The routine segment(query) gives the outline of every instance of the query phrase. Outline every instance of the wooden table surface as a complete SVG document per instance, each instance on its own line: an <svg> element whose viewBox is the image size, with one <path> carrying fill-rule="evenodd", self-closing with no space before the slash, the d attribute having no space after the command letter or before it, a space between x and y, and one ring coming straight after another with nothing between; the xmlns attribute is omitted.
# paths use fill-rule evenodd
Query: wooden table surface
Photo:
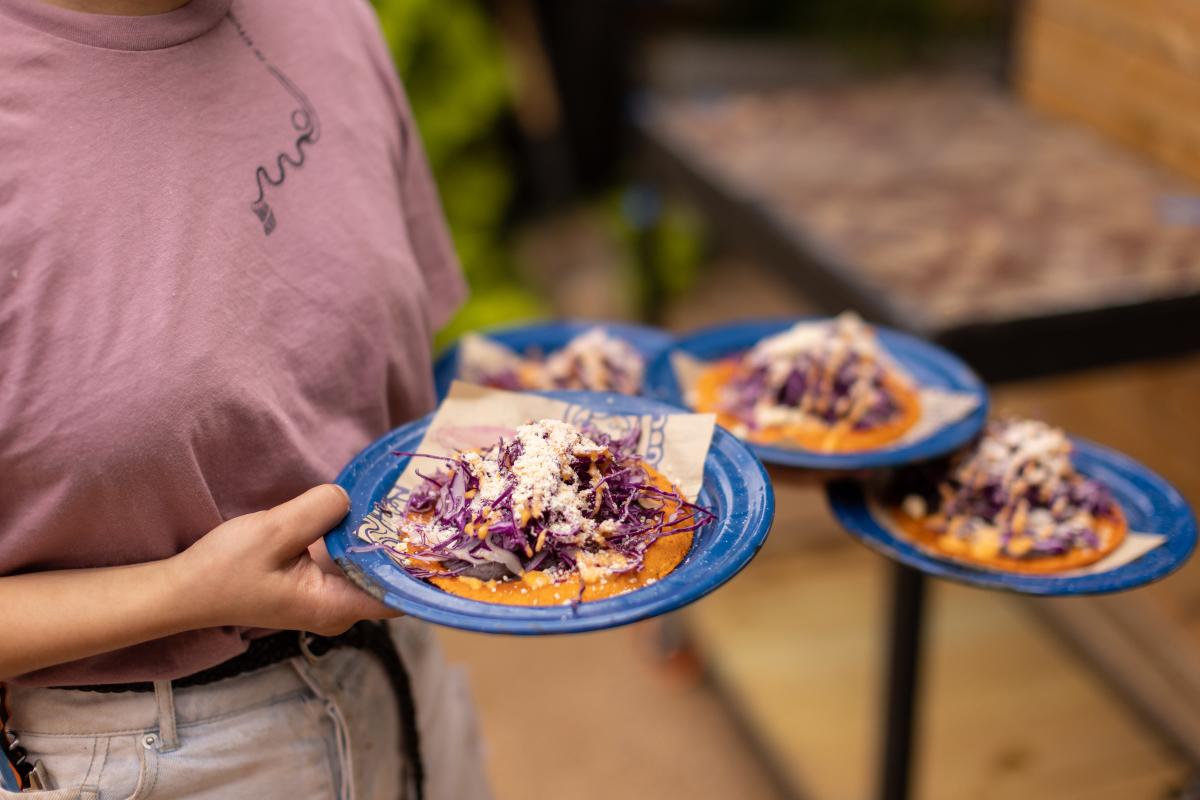
<svg viewBox="0 0 1200 800"><path fill-rule="evenodd" d="M1083 128L1038 117L988 83L966 79L921 77L649 100L638 117L646 176L698 203L712 229L790 276L828 311L854 306L873 319L923 334L963 354L988 379L1016 378L1132 358L1183 352L1200 346L1200 204L1195 187Z"/></svg>

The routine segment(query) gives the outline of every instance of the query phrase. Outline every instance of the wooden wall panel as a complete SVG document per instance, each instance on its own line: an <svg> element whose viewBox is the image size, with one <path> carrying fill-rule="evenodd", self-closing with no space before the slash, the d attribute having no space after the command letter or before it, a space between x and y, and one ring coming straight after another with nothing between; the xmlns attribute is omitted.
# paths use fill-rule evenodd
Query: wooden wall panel
<svg viewBox="0 0 1200 800"><path fill-rule="evenodd" d="M1182 0L1030 0L1022 16L1018 46L1017 88L1024 100L1040 111L1085 123L1200 182L1200 5Z"/></svg>

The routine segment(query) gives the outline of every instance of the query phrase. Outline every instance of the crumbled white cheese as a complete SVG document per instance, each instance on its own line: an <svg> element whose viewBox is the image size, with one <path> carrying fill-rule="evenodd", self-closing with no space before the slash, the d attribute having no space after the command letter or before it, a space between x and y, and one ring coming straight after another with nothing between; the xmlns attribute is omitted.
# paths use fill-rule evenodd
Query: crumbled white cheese
<svg viewBox="0 0 1200 800"><path fill-rule="evenodd" d="M516 436L523 448L513 465L514 484L513 505L520 517L555 518L555 524L551 526L555 533L567 533L581 526L585 519L582 513L583 488L578 481L563 481L564 471L569 470L573 458L599 455L604 452L604 448L582 434L578 429L566 422L547 419L518 427Z"/></svg>
<svg viewBox="0 0 1200 800"><path fill-rule="evenodd" d="M748 354L749 363L758 366L766 366L768 370L768 382L773 385L784 381L794 369L795 361L803 356L811 355L828 362L832 371L852 352L875 361L879 354L879 346L872 332L856 313L844 312L831 321L800 322L783 332L761 340Z"/></svg>
<svg viewBox="0 0 1200 800"><path fill-rule="evenodd" d="M911 518L916 519L921 519L927 514L927 503L921 496L914 494L910 494L903 499L902 504L902 509L905 514Z"/></svg>
<svg viewBox="0 0 1200 800"><path fill-rule="evenodd" d="M506 481L500 470L500 466L496 458L485 458L478 452L470 451L462 454L462 460L467 466L470 471L479 481L479 499L485 502L494 500L502 494L507 485Z"/></svg>
<svg viewBox="0 0 1200 800"><path fill-rule="evenodd" d="M574 338L563 348L547 357L543 365L545 389L568 384L590 389L612 388L618 391L637 391L641 386L644 362L639 352L627 342L610 335L602 328L595 327Z"/></svg>
<svg viewBox="0 0 1200 800"><path fill-rule="evenodd" d="M515 434L523 450L512 465L512 502L517 524L521 526L533 517L545 521L550 531L561 536L573 534L580 545L596 537L596 524L583 513L595 502L589 486L577 480L564 480L565 475L574 474L570 464L577 457L597 456L607 451L570 424L561 420L546 419L518 427ZM479 483L479 491L467 498L472 518L487 521L492 504L508 487L509 481L499 463L501 447L496 447L483 453L471 451L460 453L459 457ZM429 525L423 529L422 544L433 547L458 533L454 527L446 525Z"/></svg>
<svg viewBox="0 0 1200 800"><path fill-rule="evenodd" d="M1071 443L1062 430L1036 420L1010 420L991 424L979 445L958 470L960 478L965 482L980 485L992 478L1008 489L1019 481L1040 487L1047 496L1055 491L1064 479L1074 473L1070 459Z"/></svg>

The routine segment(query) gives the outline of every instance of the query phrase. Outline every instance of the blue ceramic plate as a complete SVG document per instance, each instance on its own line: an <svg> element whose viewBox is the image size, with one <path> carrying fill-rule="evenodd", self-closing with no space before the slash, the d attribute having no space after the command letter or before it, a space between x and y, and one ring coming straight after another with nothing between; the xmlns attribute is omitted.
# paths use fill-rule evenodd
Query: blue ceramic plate
<svg viewBox="0 0 1200 800"><path fill-rule="evenodd" d="M979 432L987 417L988 395L984 384L965 363L945 350L922 340L882 326L873 326L883 346L921 385L977 394L981 401L973 413L953 424L938 430L927 437L900 447L849 453L823 453L796 447L746 443L766 463L823 470L854 470L887 467L940 456L963 445ZM822 319L811 317L741 322L705 329L678 339L670 349L662 352L647 368L645 395L681 407L686 407L670 356L670 351L677 350L703 361L715 360L746 351L762 339L780 332L801 321Z"/></svg>
<svg viewBox="0 0 1200 800"><path fill-rule="evenodd" d="M1194 549L1197 533L1195 516L1177 490L1158 475L1124 455L1086 440L1072 438L1075 450L1072 459L1081 473L1102 482L1110 488L1126 515L1130 531L1163 534L1168 538L1162 545L1126 565L1105 573L1070 577L1011 574L978 569L929 554L907 541L893 536L870 512L862 483L847 480L831 484L828 491L830 505L839 522L856 538L884 555L934 576L976 586L1033 595L1056 596L1112 593L1131 589L1163 578L1182 565Z"/></svg>
<svg viewBox="0 0 1200 800"><path fill-rule="evenodd" d="M329 552L352 580L391 607L433 623L480 632L528 635L582 632L614 627L675 610L709 593L737 574L753 557L765 539L774 515L774 496L763 466L741 442L718 427L706 458L703 484L697 502L715 512L718 520L697 531L690 552L676 569L654 584L615 597L568 606L526 607L487 603L454 596L404 573L383 551L351 552L351 546L364 544L354 534L361 520L390 490L409 459L392 455L393 451L415 449L429 425L432 414L394 430L365 449L342 472L336 481L351 495L351 511L344 522L324 537ZM571 419L579 419L579 414L649 414L651 431L677 409L641 398L594 392L548 392L544 394L572 402Z"/></svg>
<svg viewBox="0 0 1200 800"><path fill-rule="evenodd" d="M612 336L626 341L638 350L648 364L671 344L673 338L662 330L632 324L588 321L558 321L485 332L480 334L523 354L532 348L546 355L562 348L578 335L594 327L604 328ZM453 344L441 354L434 365L434 378L439 400L445 397L453 380L458 376L458 344Z"/></svg>

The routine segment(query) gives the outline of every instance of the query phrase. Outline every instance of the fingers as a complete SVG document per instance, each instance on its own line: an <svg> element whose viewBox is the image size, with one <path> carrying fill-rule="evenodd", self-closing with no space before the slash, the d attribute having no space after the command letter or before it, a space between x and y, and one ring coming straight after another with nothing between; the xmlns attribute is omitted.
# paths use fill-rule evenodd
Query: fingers
<svg viewBox="0 0 1200 800"><path fill-rule="evenodd" d="M310 557L324 573L340 575L342 570L335 564L330 555L323 539L318 539L306 548Z"/></svg>
<svg viewBox="0 0 1200 800"><path fill-rule="evenodd" d="M359 620L392 618L402 616L402 612L392 609L360 589L347 579L337 575L325 575L319 614L311 631L324 635L332 635L342 632Z"/></svg>
<svg viewBox="0 0 1200 800"><path fill-rule="evenodd" d="M348 496L342 488L334 484L325 484L313 488L297 497L266 512L263 520L271 534L272 541L276 543L280 555L291 557L298 555L337 524L347 514L350 505Z"/></svg>

